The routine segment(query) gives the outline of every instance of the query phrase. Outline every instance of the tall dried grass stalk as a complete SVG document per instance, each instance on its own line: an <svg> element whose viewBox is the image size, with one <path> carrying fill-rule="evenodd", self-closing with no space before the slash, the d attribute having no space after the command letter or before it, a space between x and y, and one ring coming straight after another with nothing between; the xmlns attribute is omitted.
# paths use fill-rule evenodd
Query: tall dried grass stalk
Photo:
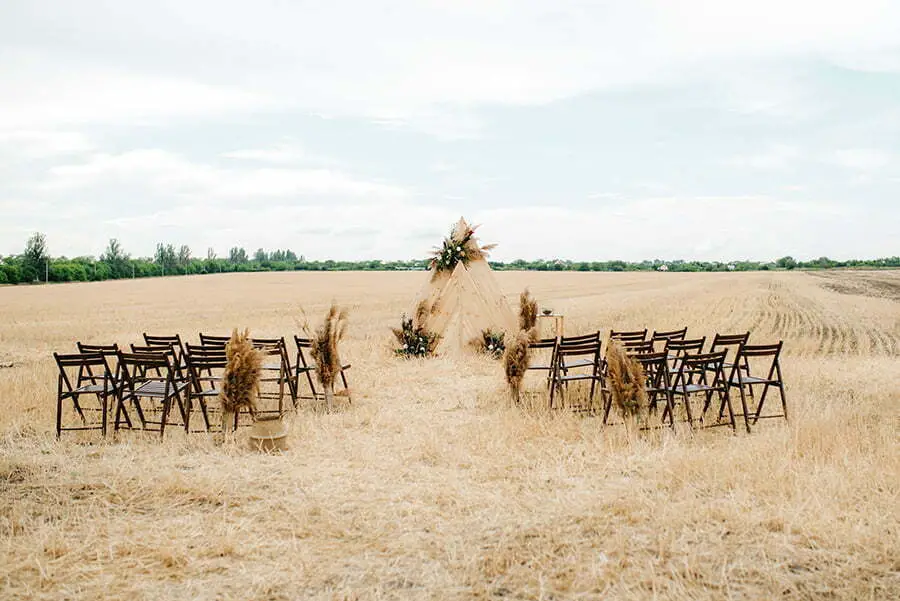
<svg viewBox="0 0 900 601"><path fill-rule="evenodd" d="M345 337L348 319L348 309L340 309L336 304L332 304L328 311L322 324L310 337L312 342L311 355L315 363L317 376L324 389L327 410L332 412L334 400L334 382L341 369L341 364L339 354L338 343Z"/></svg>
<svg viewBox="0 0 900 601"><path fill-rule="evenodd" d="M507 346L503 357L504 371L510 395L516 404L520 403L522 381L529 366L530 356L530 344L533 339L533 331L520 330L516 335L511 344Z"/></svg>
<svg viewBox="0 0 900 601"><path fill-rule="evenodd" d="M250 341L249 329L240 332L235 328L229 341L226 346L226 354L227 362L223 375L222 387L219 395L222 405L223 415L222 419L223 431L231 430L234 416L240 409L245 408L253 412L259 393L261 366L261 357Z"/></svg>
<svg viewBox="0 0 900 601"><path fill-rule="evenodd" d="M608 382L613 401L629 428L641 417L648 405L648 397L645 387L645 375L641 364L633 358L628 356L621 344L616 341L610 341L606 354L606 359L608 366Z"/></svg>
<svg viewBox="0 0 900 601"><path fill-rule="evenodd" d="M537 301L532 296L527 288L521 293L520 300L520 305L519 326L521 330L531 330L536 327L538 311Z"/></svg>

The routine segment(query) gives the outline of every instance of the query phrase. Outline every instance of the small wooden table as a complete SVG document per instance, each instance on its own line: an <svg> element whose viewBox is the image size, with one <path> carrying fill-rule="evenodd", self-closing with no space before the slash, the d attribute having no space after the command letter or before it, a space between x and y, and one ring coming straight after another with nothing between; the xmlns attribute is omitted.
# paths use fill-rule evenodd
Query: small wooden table
<svg viewBox="0 0 900 601"><path fill-rule="evenodd" d="M553 319L553 325L556 338L559 342L564 335L564 315L555 313L547 314L541 313L536 317L547 319Z"/></svg>

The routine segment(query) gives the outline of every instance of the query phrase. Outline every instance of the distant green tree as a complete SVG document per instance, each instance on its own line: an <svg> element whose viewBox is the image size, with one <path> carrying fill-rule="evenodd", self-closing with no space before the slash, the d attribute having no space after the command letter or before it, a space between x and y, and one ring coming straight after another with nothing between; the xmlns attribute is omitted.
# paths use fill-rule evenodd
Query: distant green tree
<svg viewBox="0 0 900 601"><path fill-rule="evenodd" d="M33 281L38 279L40 275L44 274L47 269L49 260L46 237L42 232L35 232L27 241L25 250L23 254L24 263L23 268L23 272L27 278L25 281Z"/></svg>
<svg viewBox="0 0 900 601"><path fill-rule="evenodd" d="M797 267L797 262L793 257L789 256L784 257L780 258L776 261L776 266L783 269L791 270Z"/></svg>
<svg viewBox="0 0 900 601"><path fill-rule="evenodd" d="M123 278L132 276L132 271L130 259L130 255L123 251L120 241L115 238L111 238L105 251L100 257L100 261L106 264L109 268L112 278Z"/></svg>
<svg viewBox="0 0 900 601"><path fill-rule="evenodd" d="M242 264L248 262L248 257L246 252L244 248L238 247L232 247L229 251L229 262L233 264Z"/></svg>

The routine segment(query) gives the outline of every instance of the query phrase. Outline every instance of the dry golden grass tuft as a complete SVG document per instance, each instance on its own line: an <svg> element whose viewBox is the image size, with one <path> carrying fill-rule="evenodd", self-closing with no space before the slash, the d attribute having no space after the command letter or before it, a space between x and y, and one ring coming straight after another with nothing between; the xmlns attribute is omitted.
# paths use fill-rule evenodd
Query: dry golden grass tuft
<svg viewBox="0 0 900 601"><path fill-rule="evenodd" d="M507 403L501 365L482 355L403 362L392 355L390 327L421 285L422 273L301 273L245 274L0 289L0 354L15 366L0 372L0 599L501 599L601 598L622 599L896 599L900 594L900 450L898 446L900 335L897 299L887 294L900 279L895 271L821 278L802 273L680 274L498 273L500 286L509 293L527 286L566 316L566 332L688 325L693 335L752 330L755 341L787 340L784 368L794 420L763 423L750 435L706 430L693 436L659 431L630 442L622 427L601 428L598 420L547 410L540 375L525 380L522 408ZM303 406L290 420L290 450L281 456L249 452L240 438L222 446L210 437L167 431L165 442L129 431L112 443L82 444L74 434L53 440L55 377L50 351L73 349L75 341L129 343L149 333L221 331L235 323L248 323L261 338L295 333L295 305L323 315L333 299L353 312L354 325L341 349L352 364L353 405L327 415Z"/></svg>
<svg viewBox="0 0 900 601"><path fill-rule="evenodd" d="M622 345L616 341L610 341L607 346L606 355L608 370L608 386L613 402L623 419L637 419L648 406L648 396L644 385L645 375L640 363L628 355Z"/></svg>
<svg viewBox="0 0 900 601"><path fill-rule="evenodd" d="M250 339L249 329L240 332L235 328L226 347L227 364L223 376L220 399L224 411L231 413L236 412L243 408L251 410L255 408L259 390L262 360L259 353L253 346Z"/></svg>

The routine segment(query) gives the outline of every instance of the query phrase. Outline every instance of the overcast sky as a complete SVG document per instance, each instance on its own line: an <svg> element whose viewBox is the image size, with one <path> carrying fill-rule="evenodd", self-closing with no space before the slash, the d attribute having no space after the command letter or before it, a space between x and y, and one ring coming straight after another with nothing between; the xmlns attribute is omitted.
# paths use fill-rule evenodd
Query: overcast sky
<svg viewBox="0 0 900 601"><path fill-rule="evenodd" d="M482 241L498 243L495 259L773 259L780 256L849 258L900 255L900 3L896 0L802 0L439 1L141 0L0 0L0 254L20 253L30 232L45 231L52 255L99 254L112 236L134 255L150 255L157 241L187 244L201 257L210 246L222 257L233 246L292 249L310 259L422 258L461 215L479 224Z"/></svg>

